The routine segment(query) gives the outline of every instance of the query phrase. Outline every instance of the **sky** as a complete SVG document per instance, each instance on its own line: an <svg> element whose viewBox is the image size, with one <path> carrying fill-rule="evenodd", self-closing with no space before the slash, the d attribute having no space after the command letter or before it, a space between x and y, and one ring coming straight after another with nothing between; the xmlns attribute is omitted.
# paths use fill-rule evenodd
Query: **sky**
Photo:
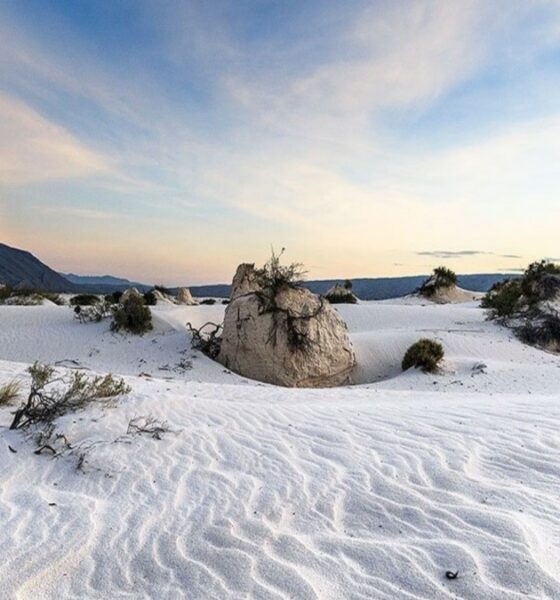
<svg viewBox="0 0 560 600"><path fill-rule="evenodd" d="M0 2L0 242L29 250L58 271L85 274L110 274L150 283L181 284L228 282L240 261L262 264L274 249L286 248L285 261L303 262L311 279L422 274L443 263L459 273L516 271L535 259L560 257L560 0L249 0L211 1L135 0L103 1L5 0Z"/></svg>

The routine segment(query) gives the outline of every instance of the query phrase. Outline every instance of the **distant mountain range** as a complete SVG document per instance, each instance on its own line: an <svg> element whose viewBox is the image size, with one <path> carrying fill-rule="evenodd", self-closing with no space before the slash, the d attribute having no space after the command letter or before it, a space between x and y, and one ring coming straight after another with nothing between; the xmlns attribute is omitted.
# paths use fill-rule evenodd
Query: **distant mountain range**
<svg viewBox="0 0 560 600"><path fill-rule="evenodd" d="M100 276L85 276L73 274L62 274L55 271L26 251L10 247L0 243L0 282L15 287L40 289L48 291L73 293L84 292L104 294L136 286L140 291L146 291L154 286L108 275ZM358 297L364 300L384 299L403 296L414 292L427 277L427 275L389 278L360 278L352 280L353 290ZM517 275L511 274L471 274L458 276L458 282L461 287L469 290L485 292L496 282ZM230 284L216 284L214 285L189 286L194 297L228 297L230 292ZM306 281L303 285L315 293L323 294L341 279ZM170 288L173 293L179 288Z"/></svg>

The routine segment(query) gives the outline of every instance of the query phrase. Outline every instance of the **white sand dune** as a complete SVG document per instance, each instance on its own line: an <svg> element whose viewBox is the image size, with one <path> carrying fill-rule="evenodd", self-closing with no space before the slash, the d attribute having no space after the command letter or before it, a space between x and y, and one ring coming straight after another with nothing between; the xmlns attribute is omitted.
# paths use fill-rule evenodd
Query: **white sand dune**
<svg viewBox="0 0 560 600"><path fill-rule="evenodd" d="M0 408L0 598L203 598L362 598L491 598L560 598L560 357L521 345L509 332L487 321L475 304L418 306L373 302L337 307L347 323L358 356L357 386L325 390L293 390L249 382L190 350L183 322L220 321L223 306L155 307L156 330L140 339L109 333L107 323L79 325L65 307L0 307L0 383L24 374L27 364L37 359L125 375L133 391L111 407L95 406L59 419L57 425L74 445L94 443L80 472L76 470L76 455L57 459L35 455L32 441L20 433L7 431L11 408ZM436 376L399 370L405 347L420 337L435 337L445 345L446 373ZM168 422L173 431L159 441L145 436L124 437L130 418L146 414ZM460 572L455 580L444 577L447 570Z"/></svg>

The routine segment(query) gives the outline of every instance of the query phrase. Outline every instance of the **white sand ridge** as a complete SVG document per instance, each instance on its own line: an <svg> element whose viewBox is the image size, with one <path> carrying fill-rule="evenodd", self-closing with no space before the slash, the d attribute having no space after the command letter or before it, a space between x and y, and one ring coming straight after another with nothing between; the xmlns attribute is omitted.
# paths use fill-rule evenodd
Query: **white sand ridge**
<svg viewBox="0 0 560 600"><path fill-rule="evenodd" d="M327 390L291 390L248 382L189 350L183 323L219 320L224 307L155 307L156 330L142 339L110 334L107 323L79 325L67 307L0 307L0 382L8 381L34 360L74 360L90 370L124 374L134 390L113 408L91 406L56 423L74 443L99 442L88 455L84 473L77 472L73 456L56 460L34 454L31 440L0 427L0 598L41 598L553 598L560 597L560 520L558 501L560 467L559 396L560 357L522 345L508 331L486 321L476 305L408 306L397 303L367 303L336 308L347 322L360 367L356 377L377 383ZM404 347L419 337L436 337L445 346L449 371L437 377L398 370ZM129 443L114 443L134 416L150 414L176 429L160 441L140 435ZM0 426L10 423L10 408L0 409ZM159 370L183 361L192 365L178 370ZM446 570L459 571L458 579L446 580Z"/></svg>

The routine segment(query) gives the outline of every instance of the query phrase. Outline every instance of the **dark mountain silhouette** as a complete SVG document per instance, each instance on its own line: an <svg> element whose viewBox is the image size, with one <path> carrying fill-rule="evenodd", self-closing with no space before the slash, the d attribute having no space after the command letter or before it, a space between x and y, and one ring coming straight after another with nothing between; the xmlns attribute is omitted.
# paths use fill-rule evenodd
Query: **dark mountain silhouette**
<svg viewBox="0 0 560 600"><path fill-rule="evenodd" d="M57 292L69 292L76 291L78 287L68 281L58 273L47 266L29 252L11 247L0 243L0 283L19 288L26 288Z"/></svg>

